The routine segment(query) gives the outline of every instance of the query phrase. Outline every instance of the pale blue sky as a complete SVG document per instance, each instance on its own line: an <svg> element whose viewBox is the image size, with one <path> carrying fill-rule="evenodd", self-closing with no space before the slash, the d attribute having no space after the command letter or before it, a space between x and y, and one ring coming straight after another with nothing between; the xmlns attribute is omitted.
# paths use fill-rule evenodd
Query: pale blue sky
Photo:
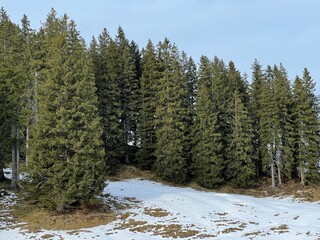
<svg viewBox="0 0 320 240"><path fill-rule="evenodd" d="M140 47L144 47L149 38L156 44L165 37L176 43L180 50L184 51L198 62L202 54L212 58L216 56L226 61L233 60L240 71L245 72L251 76L251 65L256 57L264 66L282 63L287 70L290 79L294 79L295 75L301 75L304 67L308 68L315 82L320 85L320 0L314 0L164 0L92 0L88 1L80 0L50 0L42 1L30 0L26 1L18 0L0 0L0 6L4 7L14 22L19 22L24 13L29 17L32 27L36 28L40 27L40 21L44 22L48 13L52 7L56 9L59 15L67 13L70 18L74 19L82 35L89 42L92 36L100 34L104 26L114 37L118 26L122 26L128 38L138 43ZM320 86L317 85L318 93L320 93Z"/></svg>

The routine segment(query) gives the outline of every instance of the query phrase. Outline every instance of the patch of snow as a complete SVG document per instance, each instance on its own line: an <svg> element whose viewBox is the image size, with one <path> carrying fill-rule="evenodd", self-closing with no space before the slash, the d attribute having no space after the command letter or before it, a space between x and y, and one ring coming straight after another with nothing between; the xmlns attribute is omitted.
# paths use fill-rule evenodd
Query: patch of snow
<svg viewBox="0 0 320 240"><path fill-rule="evenodd" d="M8 179L12 179L12 169L10 168L5 168L3 169L5 177ZM25 173L21 173L19 174L20 180L23 180L25 177Z"/></svg>

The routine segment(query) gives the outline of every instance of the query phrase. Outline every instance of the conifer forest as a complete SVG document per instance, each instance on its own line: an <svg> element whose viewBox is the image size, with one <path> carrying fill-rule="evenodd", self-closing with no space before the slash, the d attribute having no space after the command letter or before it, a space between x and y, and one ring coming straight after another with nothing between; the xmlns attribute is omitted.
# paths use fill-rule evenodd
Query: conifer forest
<svg viewBox="0 0 320 240"><path fill-rule="evenodd" d="M263 66L256 59L252 64L252 72L247 75L240 73L233 61L226 62L215 56L203 56L199 59L194 60L167 38L157 44L149 40L146 46L140 46L127 38L123 29L119 27L116 36L111 36L106 28L87 44L76 29L76 23L65 15L60 17L53 8L39 29L32 29L27 16L23 16L21 23L13 23L3 7L0 11L0 181L4 180L3 168L9 165L12 169L11 188L21 190L25 196L46 207L62 211L67 205L88 202L103 190L106 176L115 174L121 165L133 165L145 170L150 170L163 180L179 184L184 184L193 181L206 188L217 188L227 184L235 188L248 188L258 186L261 179L268 178L272 188L280 187L290 180L297 180L303 185L314 183L318 184L320 179L320 161L319 102L315 92L315 83L307 68L301 70L301 75L290 80L283 64ZM23 182L19 176L20 172L24 172Z"/></svg>

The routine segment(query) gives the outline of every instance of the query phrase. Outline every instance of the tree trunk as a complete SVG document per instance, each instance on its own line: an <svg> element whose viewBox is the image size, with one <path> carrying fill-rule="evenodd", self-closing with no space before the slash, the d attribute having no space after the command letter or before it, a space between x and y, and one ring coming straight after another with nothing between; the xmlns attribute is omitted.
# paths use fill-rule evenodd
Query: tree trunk
<svg viewBox="0 0 320 240"><path fill-rule="evenodd" d="M19 158L18 139L18 128L17 123L16 123L12 125L12 178L10 187L13 189L17 189L18 188L19 176Z"/></svg>
<svg viewBox="0 0 320 240"><path fill-rule="evenodd" d="M301 185L305 186L305 176L303 164L301 161L300 170L299 168L300 171Z"/></svg>
<svg viewBox="0 0 320 240"><path fill-rule="evenodd" d="M60 198L61 198L59 203L58 204L56 208L56 211L61 214L65 213L66 208L66 204L64 200L63 201L61 196Z"/></svg>
<svg viewBox="0 0 320 240"><path fill-rule="evenodd" d="M26 157L25 155L26 166L28 166L29 158L29 142L30 138L29 133L29 127L27 127L26 130Z"/></svg>
<svg viewBox="0 0 320 240"><path fill-rule="evenodd" d="M275 186L275 174L274 167L273 158L272 156L271 169L271 173L272 187L274 190Z"/></svg>
<svg viewBox="0 0 320 240"><path fill-rule="evenodd" d="M3 168L1 165L0 170L0 182L3 182L5 179L4 170L3 172Z"/></svg>
<svg viewBox="0 0 320 240"><path fill-rule="evenodd" d="M278 180L278 184L281 188L282 186L281 171L280 161L281 160L277 160L277 166Z"/></svg>
<svg viewBox="0 0 320 240"><path fill-rule="evenodd" d="M125 159L125 163L128 164L130 164L129 155L128 151L128 147L126 147Z"/></svg>
<svg viewBox="0 0 320 240"><path fill-rule="evenodd" d="M35 75L34 84L34 103L32 107L33 107L34 115L34 124L37 125L38 123L39 116L38 109L38 96L37 79L39 74L36 71Z"/></svg>

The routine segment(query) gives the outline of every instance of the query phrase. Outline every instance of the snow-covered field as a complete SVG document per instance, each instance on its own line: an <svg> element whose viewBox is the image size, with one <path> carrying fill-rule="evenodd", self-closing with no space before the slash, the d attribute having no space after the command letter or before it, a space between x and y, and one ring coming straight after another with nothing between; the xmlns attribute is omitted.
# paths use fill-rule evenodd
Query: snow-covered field
<svg viewBox="0 0 320 240"><path fill-rule="evenodd" d="M282 199L274 198L256 198L247 196L202 192L187 188L180 188L167 186L154 182L135 179L126 181L110 182L104 192L131 205L123 210L117 210L122 217L107 225L82 230L77 232L65 231L45 231L34 233L28 233L18 227L12 229L6 228L6 224L2 222L0 213L0 240L21 239L55 239L59 240L78 239L110 239L121 240L172 239L178 236L188 239L288 239L313 239L320 239L320 203L312 203L302 202L289 198ZM0 200L10 203L11 197Z"/></svg>

